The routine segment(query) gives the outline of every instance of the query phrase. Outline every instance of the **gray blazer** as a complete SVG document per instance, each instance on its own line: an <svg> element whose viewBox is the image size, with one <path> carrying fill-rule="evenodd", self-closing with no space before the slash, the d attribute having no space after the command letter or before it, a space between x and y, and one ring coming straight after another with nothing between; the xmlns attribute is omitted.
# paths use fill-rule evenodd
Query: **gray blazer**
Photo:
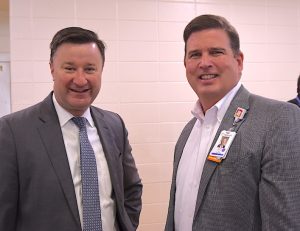
<svg viewBox="0 0 300 231"><path fill-rule="evenodd" d="M50 94L44 101L27 109L11 114L0 119L0 231L81 231L80 220L73 183L61 130L56 112ZM117 213L116 217L119 230L124 231L135 231L138 225L141 206L142 185L131 152L131 148L128 141L126 129L122 120L117 114L99 109L91 106L91 113L99 134L107 161L111 178Z"/></svg>
<svg viewBox="0 0 300 231"><path fill-rule="evenodd" d="M227 130L232 127L235 111L238 106L248 110L245 120L239 124L237 134L228 152L226 159L219 164L206 160L200 182L193 223L192 231L300 231L300 116L299 109L294 105L265 98L251 94L242 86L237 93L230 105L221 123L213 142L213 145L222 130ZM174 211L176 187L176 175L178 166L184 147L196 120L194 117L184 128L175 147L174 166L168 213L165 231L174 231ZM179 231L189 231L187 230L175 230Z"/></svg>

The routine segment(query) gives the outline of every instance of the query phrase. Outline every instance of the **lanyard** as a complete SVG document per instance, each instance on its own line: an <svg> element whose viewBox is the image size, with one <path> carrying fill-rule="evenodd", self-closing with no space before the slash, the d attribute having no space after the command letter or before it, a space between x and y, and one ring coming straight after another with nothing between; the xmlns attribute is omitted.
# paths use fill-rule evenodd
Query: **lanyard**
<svg viewBox="0 0 300 231"><path fill-rule="evenodd" d="M223 159L225 159L227 155L227 153L236 135L239 128L243 121L244 121L245 117L244 117L247 112L247 110L243 108L239 107L238 107L234 115L234 120L232 126L229 130L222 130L214 146L208 155L207 159L214 162L219 163L221 163Z"/></svg>

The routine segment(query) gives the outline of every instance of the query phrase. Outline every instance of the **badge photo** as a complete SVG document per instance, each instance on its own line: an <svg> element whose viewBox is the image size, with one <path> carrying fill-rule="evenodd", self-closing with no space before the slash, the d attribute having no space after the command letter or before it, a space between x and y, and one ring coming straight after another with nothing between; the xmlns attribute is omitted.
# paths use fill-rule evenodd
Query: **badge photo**
<svg viewBox="0 0 300 231"><path fill-rule="evenodd" d="M224 158L225 160L228 151L234 138L236 134L236 132L230 131L225 131L225 130L221 132L211 152L209 153L208 158L209 160L220 163Z"/></svg>

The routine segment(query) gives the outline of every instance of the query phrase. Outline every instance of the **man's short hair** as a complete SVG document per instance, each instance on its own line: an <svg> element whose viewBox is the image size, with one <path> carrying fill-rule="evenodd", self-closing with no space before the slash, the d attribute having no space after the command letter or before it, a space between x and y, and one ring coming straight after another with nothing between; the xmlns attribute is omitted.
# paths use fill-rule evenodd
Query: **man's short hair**
<svg viewBox="0 0 300 231"><path fill-rule="evenodd" d="M220 29L224 30L227 34L230 40L230 45L232 49L234 54L239 54L240 52L240 43L239 36L235 28L223 17L215 15L207 14L203 15L201 15L195 18L191 21L189 23L185 28L183 35L183 37L185 44L185 54L186 52L186 44L188 39L192 33L208 29Z"/></svg>
<svg viewBox="0 0 300 231"><path fill-rule="evenodd" d="M50 51L51 49L50 58L50 63L52 63L53 59L53 57L59 46L65 43L83 44L88 43L95 43L98 47L103 60L103 64L104 64L105 58L105 46L103 41L98 38L98 36L95 32L79 27L68 27L58 31L54 36L50 44Z"/></svg>

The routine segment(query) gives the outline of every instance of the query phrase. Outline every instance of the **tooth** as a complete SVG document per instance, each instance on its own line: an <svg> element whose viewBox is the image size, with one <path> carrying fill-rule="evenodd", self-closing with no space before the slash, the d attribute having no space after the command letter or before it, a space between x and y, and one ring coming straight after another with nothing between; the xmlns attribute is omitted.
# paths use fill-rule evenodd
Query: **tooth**
<svg viewBox="0 0 300 231"><path fill-rule="evenodd" d="M215 77L214 76L213 74L205 74L207 75L202 75L202 77L200 78L207 80L207 79L211 79Z"/></svg>

